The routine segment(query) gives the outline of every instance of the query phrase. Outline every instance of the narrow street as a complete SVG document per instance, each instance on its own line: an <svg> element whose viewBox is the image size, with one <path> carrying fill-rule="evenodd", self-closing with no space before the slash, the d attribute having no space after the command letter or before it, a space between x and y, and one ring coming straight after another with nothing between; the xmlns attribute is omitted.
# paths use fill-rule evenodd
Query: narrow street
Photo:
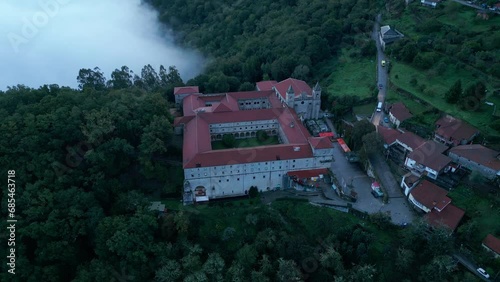
<svg viewBox="0 0 500 282"><path fill-rule="evenodd" d="M476 265L472 262L462 255L458 254L453 254L452 256L461 264L471 272L482 280L485 281L492 281L489 279L487 279L478 273L477 270L478 266Z"/></svg>
<svg viewBox="0 0 500 282"><path fill-rule="evenodd" d="M375 21L372 34L372 39L375 41L377 49L377 87L379 87L378 102L384 103L386 94L387 84L387 67L382 67L381 65L382 61L387 61L379 39L379 34L381 18L381 14L378 14ZM377 112L375 108L372 117L372 122L374 125L378 125L382 116L382 112Z"/></svg>

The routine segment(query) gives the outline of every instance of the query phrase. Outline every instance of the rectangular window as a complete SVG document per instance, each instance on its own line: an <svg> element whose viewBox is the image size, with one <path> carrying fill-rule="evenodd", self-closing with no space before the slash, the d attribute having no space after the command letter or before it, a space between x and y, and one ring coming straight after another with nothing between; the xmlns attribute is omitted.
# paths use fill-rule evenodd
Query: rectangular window
<svg viewBox="0 0 500 282"><path fill-rule="evenodd" d="M265 178L265 175L263 175L263 178Z"/></svg>
<svg viewBox="0 0 500 282"><path fill-rule="evenodd" d="M253 176L253 179L255 179L255 176Z"/></svg>

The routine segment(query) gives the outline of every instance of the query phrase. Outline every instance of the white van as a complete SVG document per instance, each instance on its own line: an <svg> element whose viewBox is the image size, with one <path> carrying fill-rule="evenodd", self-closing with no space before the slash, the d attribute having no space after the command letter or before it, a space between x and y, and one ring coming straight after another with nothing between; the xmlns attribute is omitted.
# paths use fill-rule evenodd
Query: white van
<svg viewBox="0 0 500 282"><path fill-rule="evenodd" d="M376 110L377 112L381 112L383 103L382 102L378 102L377 109Z"/></svg>

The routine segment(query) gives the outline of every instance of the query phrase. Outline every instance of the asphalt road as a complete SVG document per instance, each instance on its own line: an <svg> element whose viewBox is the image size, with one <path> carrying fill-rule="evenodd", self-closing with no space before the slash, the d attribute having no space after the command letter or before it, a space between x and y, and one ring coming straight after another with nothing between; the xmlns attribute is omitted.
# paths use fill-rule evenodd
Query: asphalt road
<svg viewBox="0 0 500 282"><path fill-rule="evenodd" d="M465 257L459 254L453 254L453 257L460 263L470 271L478 277L484 281L492 281L489 279L487 279L481 275L477 272L478 266L473 263L470 261Z"/></svg>
<svg viewBox="0 0 500 282"><path fill-rule="evenodd" d="M385 101L387 85L387 66L382 68L381 63L383 60L387 61L381 45L379 39L379 34L381 18L381 14L378 14L375 21L372 34L372 39L375 41L377 49L377 88L379 85L383 86L379 89L378 98L378 102L384 103ZM377 112L375 108L375 111L372 117L372 122L374 125L378 125L382 117L382 112Z"/></svg>
<svg viewBox="0 0 500 282"><path fill-rule="evenodd" d="M388 193L390 200L388 204L383 204L382 198L375 198L371 193L371 184L373 180L365 174L365 173L357 164L348 162L345 157L343 152L339 145L335 145L333 157L335 161L332 164L331 168L336 177L341 183L343 178L345 182L349 187L358 194L358 200L352 205L356 209L370 213L385 212L389 214L393 223L397 224L408 223L412 222L414 217L413 212L406 199L401 192L397 190L398 188L396 181L392 178L392 183L390 178L387 181L382 178L382 185L391 185ZM387 174L382 174L384 177L393 177L391 173ZM382 162L387 165L382 158Z"/></svg>
<svg viewBox="0 0 500 282"><path fill-rule="evenodd" d="M479 5L472 3L468 3L468 1L457 0L453 0L453 1L461 4L467 6L480 10L486 10L491 13L493 13L500 14L500 11L492 11L488 9L485 9Z"/></svg>

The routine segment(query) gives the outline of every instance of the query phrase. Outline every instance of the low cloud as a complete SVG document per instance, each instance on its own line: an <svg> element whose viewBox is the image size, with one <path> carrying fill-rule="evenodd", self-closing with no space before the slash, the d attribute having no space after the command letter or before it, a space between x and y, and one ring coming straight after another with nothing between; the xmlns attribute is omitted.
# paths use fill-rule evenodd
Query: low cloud
<svg viewBox="0 0 500 282"><path fill-rule="evenodd" d="M0 89L4 90L9 86L20 84L36 88L44 84L55 84L77 88L76 79L79 69L99 67L108 79L113 70L125 65L139 75L143 65L150 64L158 71L160 65L168 66L175 65L185 81L203 71L203 60L199 53L175 46L168 30L158 22L156 12L138 0L48 0L32 1L4 0L0 3L0 10L4 12L0 20Z"/></svg>

